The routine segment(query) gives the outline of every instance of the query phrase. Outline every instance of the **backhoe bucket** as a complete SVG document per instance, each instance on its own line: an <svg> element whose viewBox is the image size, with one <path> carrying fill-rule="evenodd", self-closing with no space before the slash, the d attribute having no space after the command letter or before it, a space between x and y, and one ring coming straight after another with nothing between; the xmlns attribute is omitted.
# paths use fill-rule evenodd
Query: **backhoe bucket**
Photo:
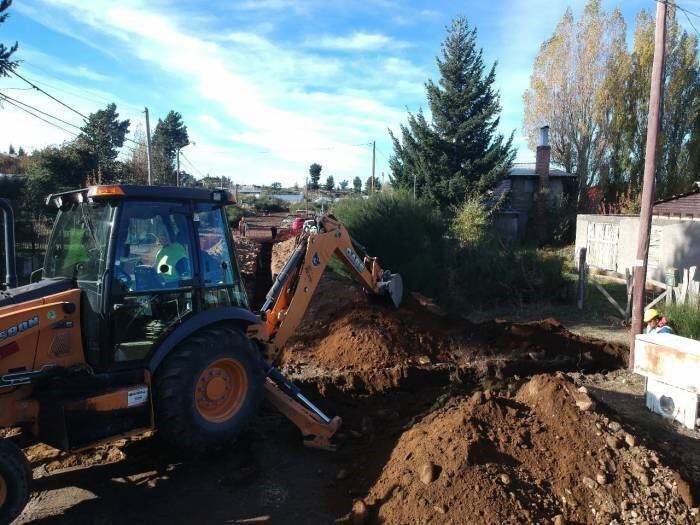
<svg viewBox="0 0 700 525"><path fill-rule="evenodd" d="M381 283L383 290L388 294L396 308L400 306L403 296L403 285L402 278L400 274L390 274L389 279Z"/></svg>

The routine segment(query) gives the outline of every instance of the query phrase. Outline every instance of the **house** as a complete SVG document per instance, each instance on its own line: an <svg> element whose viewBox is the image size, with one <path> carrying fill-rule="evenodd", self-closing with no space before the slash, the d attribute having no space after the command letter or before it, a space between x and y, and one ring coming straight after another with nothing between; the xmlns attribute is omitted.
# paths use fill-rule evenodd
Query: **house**
<svg viewBox="0 0 700 525"><path fill-rule="evenodd" d="M540 129L540 144L536 149L536 163L514 163L506 179L502 181L494 191L494 195L498 197L507 196L506 206L500 210L496 217L496 225L500 232L508 238L524 238L535 214L536 195L542 189L548 188L550 199L554 200L560 198L564 193L567 181L575 181L576 175L550 166L551 148L549 144L549 127L545 126Z"/></svg>
<svg viewBox="0 0 700 525"><path fill-rule="evenodd" d="M700 265L700 189L695 191L670 197L656 202L652 209L652 223L650 237L647 278L667 282L667 275L678 270ZM576 255L582 247L587 249L587 263L590 267L623 275L626 269L632 269L636 257L639 226L639 215L579 215L577 219L576 234Z"/></svg>

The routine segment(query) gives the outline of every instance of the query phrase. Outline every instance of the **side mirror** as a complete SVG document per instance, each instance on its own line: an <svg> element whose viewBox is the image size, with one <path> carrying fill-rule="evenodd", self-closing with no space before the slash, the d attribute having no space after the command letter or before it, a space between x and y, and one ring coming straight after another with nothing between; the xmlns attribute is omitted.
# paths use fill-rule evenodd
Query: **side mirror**
<svg viewBox="0 0 700 525"><path fill-rule="evenodd" d="M43 267L33 271L30 275L30 283L33 283L38 282L41 280L43 273Z"/></svg>

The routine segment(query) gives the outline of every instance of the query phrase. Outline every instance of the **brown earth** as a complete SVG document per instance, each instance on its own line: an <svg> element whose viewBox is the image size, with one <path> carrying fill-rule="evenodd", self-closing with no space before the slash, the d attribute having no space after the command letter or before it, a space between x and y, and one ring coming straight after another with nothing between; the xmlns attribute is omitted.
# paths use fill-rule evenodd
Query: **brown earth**
<svg viewBox="0 0 700 525"><path fill-rule="evenodd" d="M496 396L489 391L451 399L445 406L429 414L400 437L378 479L364 500L376 522L388 524L423 523L478 523L491 524L568 522L573 523L695 523L680 492L676 472L660 465L657 454L638 444L617 422L594 412L582 412L575 404L577 393L573 382L562 376L540 375L525 383L514 396Z"/></svg>
<svg viewBox="0 0 700 525"><path fill-rule="evenodd" d="M271 262L271 272L273 276L278 275L286 262L292 254L296 246L296 237L284 241L273 244Z"/></svg>
<svg viewBox="0 0 700 525"><path fill-rule="evenodd" d="M193 456L167 446L156 437L126 439L77 454L63 454L41 444L27 449L36 479L34 496L20 522L69 523L134 523L167 522L190 523L456 523L691 523L692 490L670 466L678 467L682 459L654 451L664 443L639 438L637 423L619 422L615 413L598 411L587 394L557 371L598 372L623 367L628 353L624 346L573 335L554 319L522 324L498 321L475 323L445 315L409 296L400 310L369 299L358 286L329 272L325 273L299 329L283 353L281 368L296 380L311 400L330 415L341 415L344 421L335 454L303 448L298 431L282 416L266 406L252 427L227 449L209 456ZM271 266L284 264L294 243L279 243L261 256L258 242L235 238L247 281L269 280ZM553 372L527 380L521 378L544 371ZM259 299L260 290L248 294Z"/></svg>

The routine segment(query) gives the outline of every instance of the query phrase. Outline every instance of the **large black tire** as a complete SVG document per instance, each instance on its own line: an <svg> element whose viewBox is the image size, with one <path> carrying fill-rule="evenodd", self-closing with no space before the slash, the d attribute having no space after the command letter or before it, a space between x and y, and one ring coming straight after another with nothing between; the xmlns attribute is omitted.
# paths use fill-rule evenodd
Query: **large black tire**
<svg viewBox="0 0 700 525"><path fill-rule="evenodd" d="M5 525L13 522L21 513L25 507L30 495L30 487L32 479L32 471L22 451L12 442L6 439L0 439L0 525Z"/></svg>
<svg viewBox="0 0 700 525"><path fill-rule="evenodd" d="M202 452L219 448L232 441L256 416L263 394L264 375L254 345L239 328L228 326L218 326L203 329L180 343L168 356L156 373L154 380L154 399L157 430L173 445L195 452ZM208 395L207 375L218 374L224 378L219 380L217 401L211 401ZM228 376L226 367L231 368L236 375ZM217 412L217 402L224 407ZM226 406L234 412L226 413ZM234 400L233 404L229 403L232 394ZM229 395L232 388L235 392Z"/></svg>

